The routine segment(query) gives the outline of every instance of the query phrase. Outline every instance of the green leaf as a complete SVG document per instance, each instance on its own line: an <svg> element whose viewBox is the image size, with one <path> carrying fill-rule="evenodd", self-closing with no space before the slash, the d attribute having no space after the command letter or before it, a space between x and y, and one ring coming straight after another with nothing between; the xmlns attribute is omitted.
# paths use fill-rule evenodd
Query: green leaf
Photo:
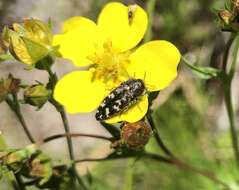
<svg viewBox="0 0 239 190"><path fill-rule="evenodd" d="M197 74L200 78L205 79L216 78L220 75L221 71L215 68L211 67L206 67L196 66L191 64L183 57L182 56L182 60L185 65Z"/></svg>

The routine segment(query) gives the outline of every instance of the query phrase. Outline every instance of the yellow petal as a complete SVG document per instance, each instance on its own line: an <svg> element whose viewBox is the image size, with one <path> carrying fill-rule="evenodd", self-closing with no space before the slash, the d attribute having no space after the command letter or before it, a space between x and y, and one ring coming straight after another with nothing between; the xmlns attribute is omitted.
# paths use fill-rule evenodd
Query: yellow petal
<svg viewBox="0 0 239 190"><path fill-rule="evenodd" d="M86 26L90 28L91 27L93 27L94 28L96 24L94 22L87 18L79 16L75 16L70 18L65 21L64 22L62 27L62 31L65 33L69 31L70 31L81 28L82 27L86 27Z"/></svg>
<svg viewBox="0 0 239 190"><path fill-rule="evenodd" d="M90 112L97 108L107 93L105 90L105 86L104 83L97 80L92 81L92 73L88 71L76 71L71 73L70 73L63 77L57 84L54 90L54 98L60 103L65 106L67 111L70 113L86 112Z"/></svg>
<svg viewBox="0 0 239 190"><path fill-rule="evenodd" d="M145 95L133 106L128 110L127 111L122 113L119 115L105 121L105 122L110 123L116 123L122 121L126 121L132 123L136 122L140 120L144 117L147 112L148 108L148 99L147 95Z"/></svg>
<svg viewBox="0 0 239 190"><path fill-rule="evenodd" d="M86 18L80 17L73 17L65 22L63 26L64 34L59 34L54 36L53 44L56 45L60 45L60 46L59 50L63 57L72 61L74 65L79 66L86 66L92 63L87 57L93 55L95 51L98 44L98 35L97 28L96 24L92 21Z"/></svg>
<svg viewBox="0 0 239 190"><path fill-rule="evenodd" d="M112 40L113 46L116 50L123 51L128 50L136 46L142 39L144 35L147 28L148 19L146 13L140 6L136 5L130 5L128 7L120 3L114 2L112 3L108 3L103 9L99 16L98 21L98 25L100 29L106 36L108 39ZM132 17L129 18L129 11L133 12L132 13Z"/></svg>
<svg viewBox="0 0 239 190"><path fill-rule="evenodd" d="M160 40L162 41L152 41L145 44L138 48L135 52L131 54L130 59L131 63L129 64L127 69L130 76L134 76L134 78L138 78L143 79L148 90L149 91L157 91L162 89L166 87L176 78L177 74L177 67L179 63L181 56L179 50L171 43L166 41Z"/></svg>

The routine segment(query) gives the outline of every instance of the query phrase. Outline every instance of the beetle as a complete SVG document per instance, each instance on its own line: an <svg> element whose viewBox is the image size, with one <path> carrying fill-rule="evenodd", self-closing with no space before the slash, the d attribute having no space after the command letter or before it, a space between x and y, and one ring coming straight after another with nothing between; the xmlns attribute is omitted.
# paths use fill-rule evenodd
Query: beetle
<svg viewBox="0 0 239 190"><path fill-rule="evenodd" d="M144 83L143 80L139 79L130 79L128 80L123 82L109 93L102 102L98 108L95 116L97 120L101 121L104 120L108 119L127 110L139 100L147 91Z"/></svg>

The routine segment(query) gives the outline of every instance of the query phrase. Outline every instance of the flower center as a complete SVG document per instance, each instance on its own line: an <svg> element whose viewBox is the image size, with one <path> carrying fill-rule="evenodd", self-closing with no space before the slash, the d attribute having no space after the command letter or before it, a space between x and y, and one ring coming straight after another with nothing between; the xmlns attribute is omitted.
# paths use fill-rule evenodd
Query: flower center
<svg viewBox="0 0 239 190"><path fill-rule="evenodd" d="M93 56L88 57L88 59L92 61L93 63L90 67L90 71L92 71L93 75L92 80L103 80L106 84L107 85L112 87L112 85L115 86L115 85L120 83L126 78L128 78L128 74L126 68L126 66L129 62L129 58L130 52L123 52L123 53L115 51L110 40L107 40L103 45L103 49L95 52Z"/></svg>

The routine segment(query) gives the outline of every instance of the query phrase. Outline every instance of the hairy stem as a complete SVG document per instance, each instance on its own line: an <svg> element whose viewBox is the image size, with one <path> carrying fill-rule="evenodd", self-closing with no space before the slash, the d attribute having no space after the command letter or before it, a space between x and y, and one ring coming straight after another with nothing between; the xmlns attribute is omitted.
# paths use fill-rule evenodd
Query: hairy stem
<svg viewBox="0 0 239 190"><path fill-rule="evenodd" d="M24 131L26 134L31 143L35 143L36 142L33 137L28 128L24 118L21 111L20 106L18 99L17 94L12 94L12 98L11 100L8 96L5 100L6 102L14 113L15 113L24 130Z"/></svg>

